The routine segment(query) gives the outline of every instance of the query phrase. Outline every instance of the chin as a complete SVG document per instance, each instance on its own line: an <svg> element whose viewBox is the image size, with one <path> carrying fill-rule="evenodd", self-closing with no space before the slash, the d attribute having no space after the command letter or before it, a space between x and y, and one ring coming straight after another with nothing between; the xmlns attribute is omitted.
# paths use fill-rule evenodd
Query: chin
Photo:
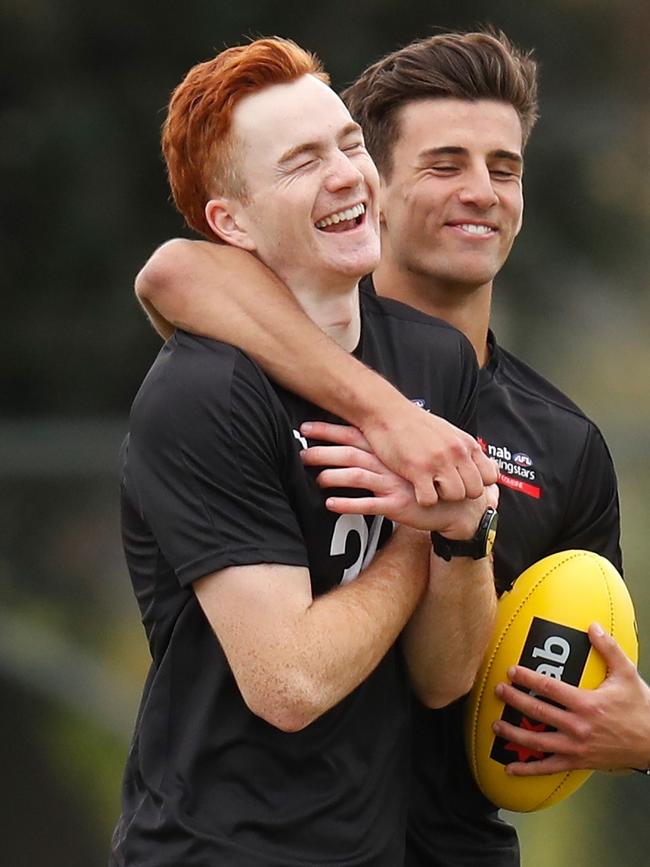
<svg viewBox="0 0 650 867"><path fill-rule="evenodd" d="M483 264L476 268L477 263L473 263L469 266L462 262L454 263L453 261L445 263L445 267L439 269L435 268L427 269L429 274L437 279L449 284L476 288L489 284L493 281L500 269L495 263Z"/></svg>
<svg viewBox="0 0 650 867"><path fill-rule="evenodd" d="M378 244L354 250L345 251L340 249L337 254L328 257L328 265L335 271L339 273L343 276L355 277L359 279L369 273L375 270L379 263L380 253Z"/></svg>

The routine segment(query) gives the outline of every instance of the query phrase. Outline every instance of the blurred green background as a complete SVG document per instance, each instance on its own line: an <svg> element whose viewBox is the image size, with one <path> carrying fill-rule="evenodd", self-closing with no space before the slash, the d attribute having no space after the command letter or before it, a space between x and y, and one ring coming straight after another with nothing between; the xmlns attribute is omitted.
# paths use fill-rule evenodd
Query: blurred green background
<svg viewBox="0 0 650 867"><path fill-rule="evenodd" d="M565 390L599 422L611 446L620 479L626 575L638 608L643 674L650 676L646 637L650 628L649 539L650 315L650 4L636 0L513 0L424 2L365 0L316 4L243 0L238 3L149 1L96 4L72 0L4 0L0 14L0 140L3 300L2 380L0 546L0 764L4 784L0 862L8 866L88 867L106 863L109 836L118 813L121 771L148 657L131 592L119 541L116 457L132 398L159 345L132 298L132 276L158 242L185 231L169 201L157 139L168 95L188 67L248 35L288 35L319 54L340 88L378 55L434 30L494 23L525 47L535 47L541 66L541 118L527 151L525 228L497 284L496 317L500 340ZM524 867L596 867L648 865L650 781L638 775L620 778L597 775L574 798L547 812L516 819L521 830Z"/></svg>

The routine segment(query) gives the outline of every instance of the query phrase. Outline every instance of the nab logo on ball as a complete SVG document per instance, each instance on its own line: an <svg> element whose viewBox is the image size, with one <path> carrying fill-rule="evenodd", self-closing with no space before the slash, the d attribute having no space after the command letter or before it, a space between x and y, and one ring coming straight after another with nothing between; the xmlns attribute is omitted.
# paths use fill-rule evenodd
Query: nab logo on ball
<svg viewBox="0 0 650 867"><path fill-rule="evenodd" d="M552 806L577 790L590 776L590 770L575 770L537 776L517 777L506 774L503 766L516 761L528 762L543 758L542 754L496 738L491 725L500 718L520 728L543 730L540 724L505 706L495 693L496 684L508 680L507 669L516 663L580 688L595 689L607 675L604 660L591 647L587 632L590 623L597 621L617 640L626 654L636 663L638 652L633 605L621 576L605 558L589 551L571 550L550 555L527 569L499 599L494 631L473 687L465 703L465 740L469 765L478 786L488 800L508 810L527 812Z"/></svg>
<svg viewBox="0 0 650 867"><path fill-rule="evenodd" d="M543 674L566 682L574 686L578 686L583 674L590 648L590 642L587 633L582 631L534 616L518 664ZM517 760L523 762L543 758L545 753L529 749L496 737L489 757L505 765ZM551 727L528 718L518 711L506 705L502 714L501 719L515 726L539 731L555 730Z"/></svg>

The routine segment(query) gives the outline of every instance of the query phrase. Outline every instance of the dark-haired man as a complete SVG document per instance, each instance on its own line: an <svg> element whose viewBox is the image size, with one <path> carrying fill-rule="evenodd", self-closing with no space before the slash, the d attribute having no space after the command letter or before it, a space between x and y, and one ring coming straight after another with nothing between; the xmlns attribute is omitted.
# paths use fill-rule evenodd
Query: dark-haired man
<svg viewBox="0 0 650 867"><path fill-rule="evenodd" d="M600 432L568 398L519 360L499 347L488 327L493 283L521 227L523 150L537 116L536 67L531 56L513 47L504 35L485 33L441 34L411 44L372 65L344 94L365 136L381 175L382 260L367 285L379 294L404 301L461 329L472 342L481 366L479 433L484 450L499 461L501 472L500 534L495 551L495 575L499 591L506 590L525 567L553 551L574 547L595 550L621 568L617 486L612 461ZM245 290L261 283L260 268L252 258L229 256L207 244L177 241L161 248L139 276L137 290L143 304L169 321L239 343L293 387L321 401L334 397L336 412L364 428L353 393L363 401L362 374L351 359L320 342L317 362L310 346L315 334L279 287L258 306L257 295ZM411 867L511 867L519 862L516 835L475 787L464 757L461 732L461 702L440 711L417 710L414 731L414 777L410 808L407 864ZM357 433L339 430L337 439L355 444ZM390 438L390 411L382 425ZM383 459L390 464L389 447Z"/></svg>

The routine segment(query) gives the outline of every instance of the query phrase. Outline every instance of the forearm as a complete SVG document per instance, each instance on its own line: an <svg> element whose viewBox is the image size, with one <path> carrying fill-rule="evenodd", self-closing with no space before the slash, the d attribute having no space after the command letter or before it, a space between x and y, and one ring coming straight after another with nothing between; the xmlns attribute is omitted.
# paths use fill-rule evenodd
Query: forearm
<svg viewBox="0 0 650 867"><path fill-rule="evenodd" d="M377 554L369 566L354 580L314 600L303 622L300 643L311 650L304 663L310 670L318 705L313 708L314 718L336 704L367 678L394 643L418 604L426 585L428 573L428 534L406 527L399 527L389 542Z"/></svg>
<svg viewBox="0 0 650 867"><path fill-rule="evenodd" d="M400 527L357 578L313 599L308 569L266 563L228 568L194 581L195 594L225 653L242 696L251 711L279 729L290 732L302 729L343 699L366 679L393 645L424 591L428 573L428 562L420 532Z"/></svg>
<svg viewBox="0 0 650 867"><path fill-rule="evenodd" d="M357 425L371 418L378 423L387 413L376 408L387 403L400 408L406 401L393 386L337 345L308 317L284 283L250 253L225 245L176 238L157 250L136 277L136 294L160 334L165 323L236 345L254 358L266 372L287 388Z"/></svg>
<svg viewBox="0 0 650 867"><path fill-rule="evenodd" d="M448 563L431 553L431 572L427 588L403 635L403 646L413 686L423 703L430 707L442 707L468 692L472 685L492 632L496 610L496 596L490 558L475 561L468 558L453 558Z"/></svg>
<svg viewBox="0 0 650 867"><path fill-rule="evenodd" d="M479 496L483 486L496 481L497 471L473 437L412 403L387 381L346 352L311 321L287 287L253 255L228 245L178 239L166 243L154 253L136 279L136 293L162 337L167 337L169 324L235 345L251 355L270 376L287 388L363 430L377 455L392 469L413 483L419 503L432 504L439 498L452 501Z"/></svg>

